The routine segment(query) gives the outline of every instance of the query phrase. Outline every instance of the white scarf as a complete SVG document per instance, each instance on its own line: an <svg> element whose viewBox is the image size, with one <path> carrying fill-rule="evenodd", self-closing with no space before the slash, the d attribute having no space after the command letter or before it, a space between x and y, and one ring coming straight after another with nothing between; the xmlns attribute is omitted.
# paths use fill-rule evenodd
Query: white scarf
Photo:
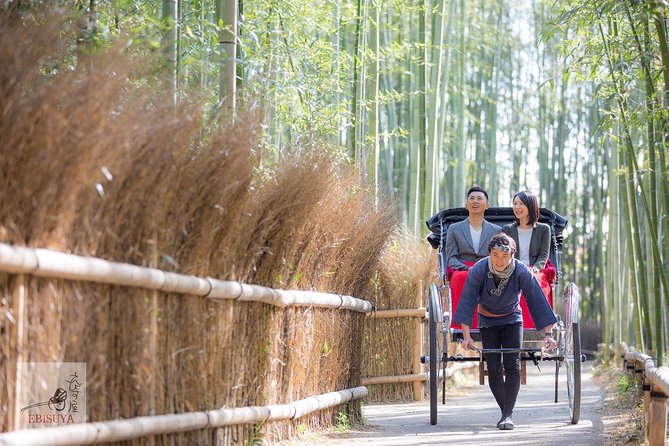
<svg viewBox="0 0 669 446"><path fill-rule="evenodd" d="M489 272L502 279L508 279L513 273L515 269L515 263L512 258L511 261L507 267L504 270L500 271L495 270L493 266L492 267L492 262L490 257L488 257L488 264Z"/></svg>
<svg viewBox="0 0 669 446"><path fill-rule="evenodd" d="M515 263L512 259L509 265L505 269L501 271L497 271L493 268L491 259L492 258L488 257L488 266L489 270L488 275L489 278L494 278L495 276L501 279L500 283L499 283L495 289L491 290L491 293L496 296L500 296L509 280L515 269Z"/></svg>

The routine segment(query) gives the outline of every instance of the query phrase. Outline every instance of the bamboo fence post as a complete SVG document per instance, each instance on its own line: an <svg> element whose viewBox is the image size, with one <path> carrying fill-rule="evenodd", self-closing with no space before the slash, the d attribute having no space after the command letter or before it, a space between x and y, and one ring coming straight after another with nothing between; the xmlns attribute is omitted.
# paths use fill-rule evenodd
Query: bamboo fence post
<svg viewBox="0 0 669 446"><path fill-rule="evenodd" d="M646 429L646 444L649 446L664 446L667 427L667 397L664 393L650 391L650 406L648 407L649 417L648 429Z"/></svg>
<svg viewBox="0 0 669 446"><path fill-rule="evenodd" d="M644 430L645 444L652 446L664 446L667 428L667 400L669 393L669 367L656 367L651 356L626 348L623 357L623 369L629 373L642 374L641 382L642 392L639 396L644 405Z"/></svg>
<svg viewBox="0 0 669 446"><path fill-rule="evenodd" d="M643 430L646 434L649 430L650 426L650 417L649 410L646 409L650 407L651 395L651 390L652 386L650 382L646 373L644 371L644 381L642 389L643 391L643 396L642 403L644 408L643 412L644 416Z"/></svg>
<svg viewBox="0 0 669 446"><path fill-rule="evenodd" d="M420 374L422 371L422 366L420 360L422 353L422 327L423 325L421 319L414 319L413 324L413 333L414 341L413 346L412 369L412 374ZM423 397L423 381L414 381L413 385L414 401L422 401ZM419 309L422 308L422 288L423 282L421 279L414 295L414 306Z"/></svg>
<svg viewBox="0 0 669 446"><path fill-rule="evenodd" d="M633 377L640 397L644 396L642 393L643 389L645 370L645 364L635 360L634 369L634 373Z"/></svg>
<svg viewBox="0 0 669 446"><path fill-rule="evenodd" d="M157 402L156 400L158 381L157 377L159 368L158 359L158 319L155 312L159 311L158 305L159 299L159 290L151 290L151 305L146 316L149 320L148 359L151 369L151 379L148 385L148 397L147 406L149 415L154 415L157 413L156 406ZM159 255L157 246L158 240L158 234L155 230L151 244L151 263L157 268L159 264ZM151 436L148 440L148 446L155 446L155 438Z"/></svg>
<svg viewBox="0 0 669 446"><path fill-rule="evenodd" d="M26 301L25 274L17 274L11 276L10 281L11 309L14 316L15 334L14 338L15 344L10 343L10 349L14 346L14 352L8 352L9 355L15 352L16 357L16 361L13 365L11 360L7 360L7 394L9 398L8 405L8 425L13 427L14 430L20 429L19 400L22 390L21 385L20 364L24 362L23 353L23 344L26 316L25 312L26 308Z"/></svg>

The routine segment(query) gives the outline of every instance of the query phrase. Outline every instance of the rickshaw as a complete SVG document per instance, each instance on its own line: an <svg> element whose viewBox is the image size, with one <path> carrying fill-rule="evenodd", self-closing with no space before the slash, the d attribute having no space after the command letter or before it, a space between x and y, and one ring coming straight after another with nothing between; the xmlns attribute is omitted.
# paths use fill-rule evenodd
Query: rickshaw
<svg viewBox="0 0 669 446"><path fill-rule="evenodd" d="M439 382L441 379L442 404L446 404L446 370L448 363L478 361L479 384L484 385L487 372L485 365L484 353L519 353L521 361L521 384L526 384L526 362L531 361L538 367L541 362L554 361L555 368L554 402L558 403L558 378L562 367L566 372L568 404L571 424L577 424L580 416L581 384L581 364L586 358L581 352L581 343L579 323L579 312L580 294L575 284L562 285L562 257L563 231L567 223L566 219L549 209L541 208L539 221L551 227L551 243L549 260L555 270L547 297L558 320L553 329L558 348L552 352L542 349L543 337L533 326L533 322L524 317L523 342L520 349L493 349L473 348L479 356L468 356L450 353L448 347L463 340L463 330L451 320L457 303L453 301L449 284L451 270L447 269L445 247L446 231L451 224L461 221L468 217L467 209L461 207L444 210L436 214L426 222L429 229L428 242L437 250L440 284L430 283L428 298L428 355L421 357L421 362L427 366L427 376L430 405L430 425L436 425ZM485 211L485 220L500 226L513 222L514 215L511 207L491 207ZM480 331L473 324L469 331L475 342L480 342ZM529 314L523 298L521 305L524 316Z"/></svg>

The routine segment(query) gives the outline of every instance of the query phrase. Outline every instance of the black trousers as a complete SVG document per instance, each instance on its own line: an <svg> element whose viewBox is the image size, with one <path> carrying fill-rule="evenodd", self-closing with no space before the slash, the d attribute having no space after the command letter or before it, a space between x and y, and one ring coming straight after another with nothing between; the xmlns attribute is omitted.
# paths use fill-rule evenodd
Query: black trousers
<svg viewBox="0 0 669 446"><path fill-rule="evenodd" d="M502 412L502 417L511 416L515 405L520 386L520 353L485 353L485 359L487 363L489 382L489 386ZM523 330L522 322L494 327L480 328L483 349L514 348L520 348L522 344Z"/></svg>

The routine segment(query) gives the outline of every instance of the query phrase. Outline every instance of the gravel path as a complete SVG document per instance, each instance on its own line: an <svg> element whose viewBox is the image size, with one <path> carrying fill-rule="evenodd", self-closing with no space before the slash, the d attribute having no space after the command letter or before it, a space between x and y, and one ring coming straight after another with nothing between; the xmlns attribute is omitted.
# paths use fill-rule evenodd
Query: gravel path
<svg viewBox="0 0 669 446"><path fill-rule="evenodd" d="M562 369L559 378L560 391L558 404L554 403L554 364L542 364L542 373L529 361L527 369L527 385L522 385L514 413L516 428L512 431L499 431L495 425L499 418L499 411L487 386L469 385L463 390L464 395L447 398L446 405L439 404L437 426L429 425L429 406L428 402L395 404L371 404L363 407L367 424L342 433L331 432L318 434L306 433L299 439L285 444L292 445L372 445L376 446L427 445L535 445L550 446L564 445L575 446L579 445L596 446L613 444L612 439L604 436L605 423L602 419L600 408L605 398L605 392L593 381L589 362L584 363L582 400L580 421L576 426L570 423L566 397L566 375Z"/></svg>

